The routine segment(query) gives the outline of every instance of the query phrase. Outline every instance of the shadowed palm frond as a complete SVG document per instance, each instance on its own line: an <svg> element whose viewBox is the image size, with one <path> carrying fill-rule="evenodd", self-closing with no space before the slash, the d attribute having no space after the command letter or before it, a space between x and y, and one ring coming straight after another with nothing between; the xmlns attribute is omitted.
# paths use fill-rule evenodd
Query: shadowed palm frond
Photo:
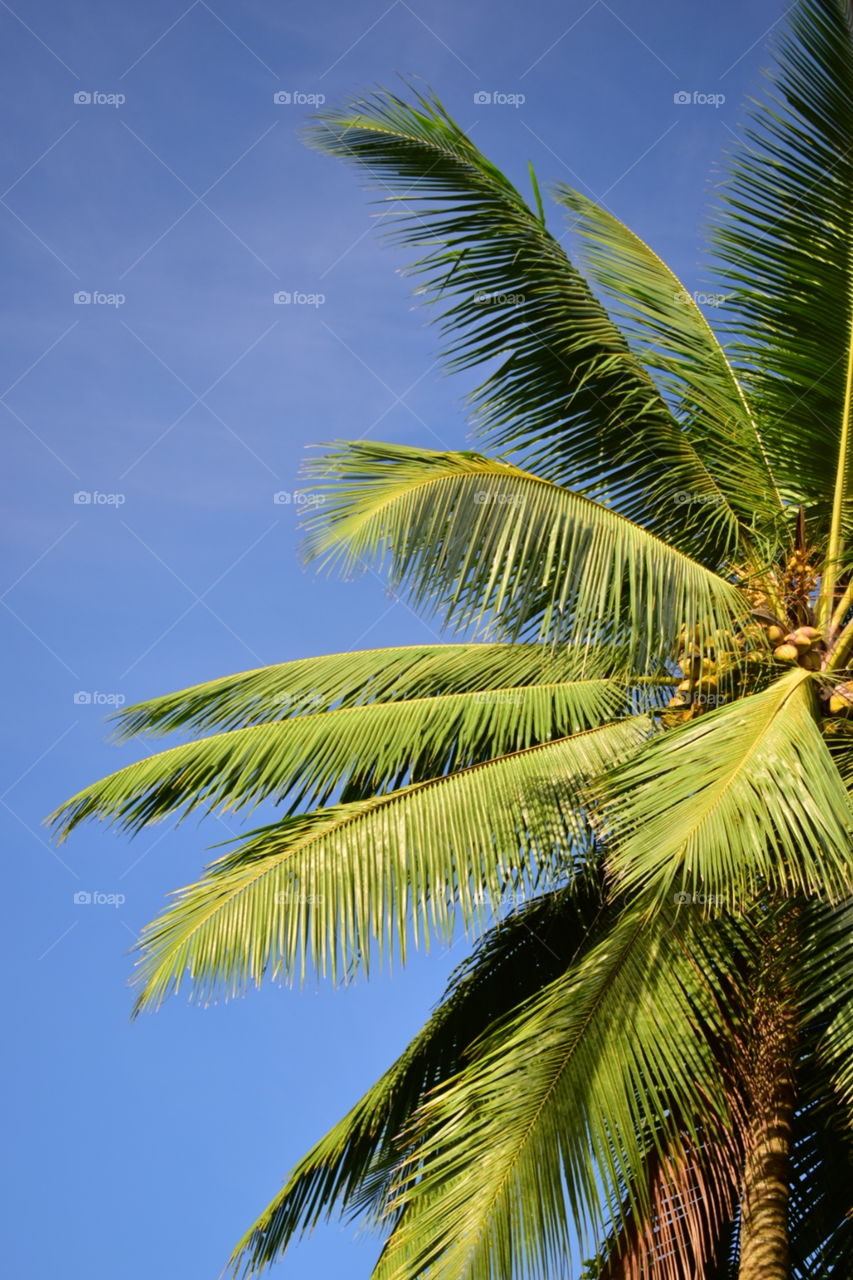
<svg viewBox="0 0 853 1280"><path fill-rule="evenodd" d="M238 1244L231 1262L236 1270L257 1271L283 1255L290 1241L339 1208L383 1218L395 1172L408 1150L405 1134L428 1094L462 1068L473 1044L499 1019L503 1018L555 979L590 945L592 927L607 916L602 887L596 876L578 881L570 890L557 891L522 907L485 935L474 954L453 975L443 1001L404 1053L344 1118L298 1164L279 1193Z"/></svg>
<svg viewBox="0 0 853 1280"><path fill-rule="evenodd" d="M383 1280L412 1280L427 1273L436 1280L489 1280L496 1275L545 1278L563 1272L578 1232L584 1245L599 1236L607 1221L626 1213L621 1194L627 1190L632 1210L644 1215L649 1209L648 1187L641 1177L651 1146L666 1152L669 1124L695 1142L704 1123L722 1137L730 1127L724 1091L714 1069L708 1028L725 1037L727 1023L695 961L702 929L695 918L688 930L671 919L669 930L647 929L645 907L638 902L615 923L582 958L514 1016L492 1028L476 1047L467 1066L424 1104L413 1131L420 1143L399 1176L396 1207L407 1211L390 1240L375 1275Z"/></svg>
<svg viewBox="0 0 853 1280"><path fill-rule="evenodd" d="M732 156L714 240L723 284L735 316L731 328L736 355L781 487L790 500L807 506L810 535L819 541L828 535L834 512L851 528L850 443L851 380L853 376L853 47L848 0L802 0L790 10L790 27L780 38L769 95L753 107L750 123Z"/></svg>

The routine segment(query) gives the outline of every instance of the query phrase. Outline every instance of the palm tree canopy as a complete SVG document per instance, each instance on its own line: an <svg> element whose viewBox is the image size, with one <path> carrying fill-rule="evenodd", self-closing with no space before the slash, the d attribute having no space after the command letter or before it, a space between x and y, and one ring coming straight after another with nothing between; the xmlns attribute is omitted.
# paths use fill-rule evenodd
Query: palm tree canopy
<svg viewBox="0 0 853 1280"><path fill-rule="evenodd" d="M233 1267L254 1275L332 1210L363 1214L387 1236L373 1280L535 1280L563 1273L578 1238L597 1255L590 1272L601 1280L728 1280L738 1274L741 1174L748 1147L751 1062L769 973L782 973L798 1036L788 1225L791 1277L853 1273L853 859L853 489L853 32L844 0L797 0L778 49L775 76L732 159L713 230L713 267L728 299L716 330L659 255L604 208L562 184L552 193L579 246L576 260L548 228L536 178L530 201L485 157L432 96L381 92L320 116L310 141L378 181L389 235L417 253L410 269L452 371L489 369L470 397L478 451L439 451L368 441L336 444L308 469L319 502L307 523L307 557L351 572L371 563L452 632L449 643L303 659L215 680L120 711L119 736L200 733L88 786L51 816L62 837L93 816L130 830L195 811L268 812L144 931L136 1008L154 1007L183 984L201 1001L314 970L338 980L464 926L478 941L422 1032L357 1105L303 1159L234 1252Z"/></svg>

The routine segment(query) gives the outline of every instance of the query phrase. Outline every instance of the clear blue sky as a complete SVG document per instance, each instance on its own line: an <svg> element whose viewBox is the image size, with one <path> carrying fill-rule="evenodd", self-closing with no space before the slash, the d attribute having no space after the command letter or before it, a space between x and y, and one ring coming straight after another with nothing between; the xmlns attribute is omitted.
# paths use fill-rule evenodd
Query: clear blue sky
<svg viewBox="0 0 853 1280"><path fill-rule="evenodd" d="M204 1011L179 1000L131 1026L128 947L170 891L198 875L207 845L230 834L217 822L151 830L133 841L92 827L55 852L40 827L43 815L80 786L142 753L107 743L104 697L131 701L231 671L319 652L430 640L433 633L370 577L348 584L312 576L298 562L295 506L274 504L274 492L293 490L306 445L344 436L463 446L465 384L434 367L434 338L395 271L401 260L371 232L368 202L353 172L305 148L296 135L310 109L295 96L323 94L330 103L359 89L418 75L520 184L532 159L543 183L561 179L602 198L676 266L689 290L703 289L699 244L716 161L738 133L743 95L757 86L769 29L783 16L782 0L656 1L378 0L374 3L172 0L0 1L4 78L0 221L6 259L0 384L8 464L3 470L6 548L0 619L5 647L3 830L7 885L4 1090L11 1130L4 1255L15 1280L149 1280L152 1275L215 1280L234 1240L268 1200L295 1159L350 1106L419 1027L465 945L415 960L406 971L343 991L269 989ZM377 1245L336 1224L318 1232L274 1272L298 1280L367 1280ZM275 291L324 295L322 304L274 305ZM475 102L475 94L525 95L522 105ZM74 903L76 893L123 896L123 903ZM721 105L692 100L692 94L726 96ZM75 493L113 499L74 503ZM74 304L75 292L103 298Z"/></svg>

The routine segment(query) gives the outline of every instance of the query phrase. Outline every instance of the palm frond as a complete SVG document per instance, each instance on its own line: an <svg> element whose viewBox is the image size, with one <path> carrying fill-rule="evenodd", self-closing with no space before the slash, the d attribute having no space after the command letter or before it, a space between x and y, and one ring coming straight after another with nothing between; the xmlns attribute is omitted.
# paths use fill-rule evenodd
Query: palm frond
<svg viewBox="0 0 853 1280"><path fill-rule="evenodd" d="M681 626L703 626L711 634L731 631L734 621L750 612L742 594L724 579L605 506L508 464L475 454L437 452L397 445L361 442L340 446L312 467L324 500L307 522L310 554L351 570L371 560L388 563L394 586L407 586L415 604L461 626L488 625L502 637L623 646L638 670L672 655Z"/></svg>
<svg viewBox="0 0 853 1280"><path fill-rule="evenodd" d="M474 690L344 707L231 730L174 747L131 764L82 790L51 816L61 839L87 818L107 819L132 832L175 813L252 810L265 801L295 809L325 804L335 795L347 800L367 798L399 787L587 729L630 713L628 691L612 679L566 679L531 685L502 684ZM137 723L146 711L134 709L129 713ZM558 658L553 664L565 673L569 664ZM233 693L228 712L233 715Z"/></svg>
<svg viewBox="0 0 853 1280"><path fill-rule="evenodd" d="M634 717L506 756L369 800L334 806L282 821L252 833L241 846L212 865L204 879L179 892L176 903L143 933L138 1008L157 1005L189 975L194 996L205 1001L219 992L233 995L268 976L278 980L304 976L308 965L335 980L357 968L369 970L372 955L405 957L410 936L416 946L433 934L449 938L458 916L469 926L482 927L487 910L499 911L508 893L515 902L564 883L589 855L594 835L579 793L589 780L634 749L651 729L646 717Z"/></svg>
<svg viewBox="0 0 853 1280"><path fill-rule="evenodd" d="M556 198L573 212L571 228L584 238L584 265L615 303L620 321L637 357L655 377L672 409L701 455L720 492L683 495L695 502L725 502L735 513L742 528L754 532L761 542L776 541L783 507L754 413L716 333L692 294L649 245L602 206L561 183L555 189Z"/></svg>
<svg viewBox="0 0 853 1280"><path fill-rule="evenodd" d="M781 487L788 498L807 507L811 537L821 542L829 532L837 499L847 529L851 524L849 419L853 373L853 47L848 0L802 0L791 9L789 29L780 37L769 95L752 109L750 123L732 157L714 239L723 283L736 319L732 325L742 375L761 422L761 430Z"/></svg>
<svg viewBox="0 0 853 1280"><path fill-rule="evenodd" d="M663 735L612 775L605 786L615 841L609 863L621 893L650 887L659 901L677 899L744 913L763 886L783 893L824 894L836 901L849 895L853 878L851 851L853 804L822 737L816 715L814 679L801 668L781 678L764 691L726 705L681 728Z"/></svg>
<svg viewBox="0 0 853 1280"><path fill-rule="evenodd" d="M649 1208L648 1188L635 1175L645 1167L649 1141L665 1151L668 1126L683 1126L694 1141L703 1121L723 1135L729 1123L724 1093L715 1076L708 1026L725 1035L723 1019L694 967L690 934L702 931L695 921L688 932L673 920L671 930L647 928L645 908L635 903L583 958L513 1017L493 1028L476 1048L468 1065L424 1104L414 1131L420 1143L400 1174L397 1205L406 1211L387 1247L381 1270L382 1280L412 1280L427 1273L436 1280L490 1280L497 1276L549 1277L563 1272L579 1231L583 1243L602 1229L602 1200L613 1217L622 1212L621 1190L627 1188L641 1214Z"/></svg>
<svg viewBox="0 0 853 1280"><path fill-rule="evenodd" d="M292 716L378 702L470 692L580 678L630 677L624 654L614 649L595 649L588 645L556 648L548 645L450 643L343 652L284 662L211 680L120 709L113 717L119 740L145 733L160 734L182 729L228 730L275 722Z"/></svg>
<svg viewBox="0 0 853 1280"><path fill-rule="evenodd" d="M737 544L740 532L737 514L715 482L699 452L677 424L656 387L565 252L545 226L540 210L532 210L508 179L483 156L436 99L413 93L411 103L384 91L321 115L309 137L322 150L359 164L390 193L381 203L398 242L428 250L409 270L419 281L418 293L437 306L449 367L456 370L500 362L472 397L478 432L496 448L509 451L526 468L599 498L684 548L713 562ZM680 499L685 492L719 500L713 516Z"/></svg>
<svg viewBox="0 0 853 1280"><path fill-rule="evenodd" d="M405 1135L417 1111L433 1089L453 1076L463 1065L472 1045L499 1019L505 1017L557 977L589 944L592 926L606 914L601 883L591 876L568 889L551 893L522 907L487 933L476 950L453 975L441 1004L403 1054L339 1123L300 1160L275 1198L238 1244L232 1258L232 1267L253 1275L282 1256L293 1239L339 1209L381 1216L386 1207L390 1179L407 1151Z"/></svg>

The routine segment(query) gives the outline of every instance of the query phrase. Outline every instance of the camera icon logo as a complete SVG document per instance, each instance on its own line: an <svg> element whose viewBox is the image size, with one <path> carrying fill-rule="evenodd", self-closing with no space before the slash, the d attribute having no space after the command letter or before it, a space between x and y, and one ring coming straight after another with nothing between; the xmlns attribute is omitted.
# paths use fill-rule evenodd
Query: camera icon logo
<svg viewBox="0 0 853 1280"><path fill-rule="evenodd" d="M287 91L278 91L273 94L273 102L277 105L287 105L291 103L291 93Z"/></svg>
<svg viewBox="0 0 853 1280"><path fill-rule="evenodd" d="M92 503L92 496L90 492L86 491L76 491L73 496L73 501L75 505L87 505Z"/></svg>
<svg viewBox="0 0 853 1280"><path fill-rule="evenodd" d="M279 291L273 294L273 302L277 305L287 305L291 303L292 299L291 293L287 291Z"/></svg>
<svg viewBox="0 0 853 1280"><path fill-rule="evenodd" d="M91 92L85 91L78 91L74 93L73 100L76 105L84 105L91 104L92 100L92 96Z"/></svg>
<svg viewBox="0 0 853 1280"><path fill-rule="evenodd" d="M275 505L289 505L293 501L289 491L279 491L274 494L273 501Z"/></svg>
<svg viewBox="0 0 853 1280"><path fill-rule="evenodd" d="M692 96L690 92L686 91L676 91L673 96L673 100L676 105L683 105L690 104L692 100Z"/></svg>
<svg viewBox="0 0 853 1280"><path fill-rule="evenodd" d="M92 296L90 292L82 290L74 293L73 298L74 305L82 305L91 304L92 300Z"/></svg>
<svg viewBox="0 0 853 1280"><path fill-rule="evenodd" d="M692 901L692 897L689 893L680 892L675 894L674 895L674 901L676 905L681 905L690 904Z"/></svg>
<svg viewBox="0 0 853 1280"><path fill-rule="evenodd" d="M73 701L75 705L89 705L92 701L92 696L90 692L80 690L75 693L73 697Z"/></svg>
<svg viewBox="0 0 853 1280"><path fill-rule="evenodd" d="M75 905L87 905L92 903L92 894L87 891L79 891L73 894L73 901Z"/></svg>
<svg viewBox="0 0 853 1280"><path fill-rule="evenodd" d="M481 105L490 104L492 100L492 96L490 92L486 91L479 91L474 93L473 98L474 105Z"/></svg>

